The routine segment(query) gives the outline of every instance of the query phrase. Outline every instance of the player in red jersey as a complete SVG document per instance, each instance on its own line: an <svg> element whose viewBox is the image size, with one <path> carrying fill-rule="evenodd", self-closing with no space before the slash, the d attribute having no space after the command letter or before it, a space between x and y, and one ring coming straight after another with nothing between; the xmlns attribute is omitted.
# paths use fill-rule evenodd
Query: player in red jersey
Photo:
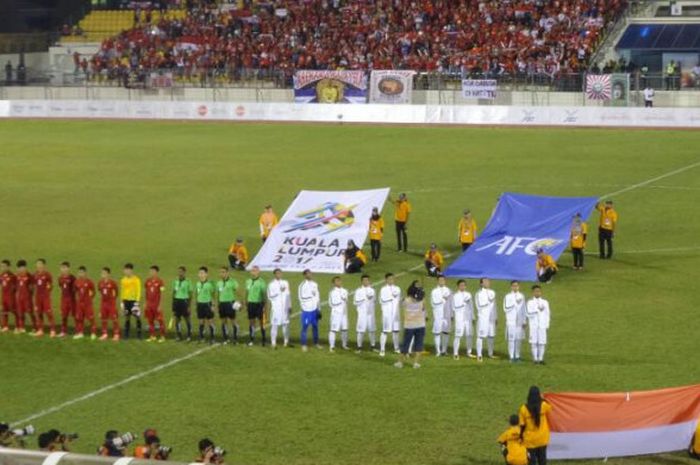
<svg viewBox="0 0 700 465"><path fill-rule="evenodd" d="M93 301L95 294L95 286L92 280L88 278L86 269L83 265L78 268L78 276L74 284L76 292L76 310L75 314L76 324L76 332L72 339L80 339L84 337L84 327L85 319L87 319L91 325L91 339L94 340L97 338L96 333L96 326L94 314Z"/></svg>
<svg viewBox="0 0 700 465"><path fill-rule="evenodd" d="M69 262L62 262L60 266L60 274L58 280L58 285L61 291L61 298L60 302L61 314L61 331L58 337L65 337L67 333L68 320L69 316L73 318L77 330L77 323L75 311L76 305L75 286L74 286L76 278L70 271L70 266Z"/></svg>
<svg viewBox="0 0 700 465"><path fill-rule="evenodd" d="M145 281L146 299L145 313L149 326L149 332L150 336L148 340L150 342L156 341L165 342L165 327L162 310L160 305L162 293L165 289L165 283L159 276L159 268L156 264L149 268L149 278ZM158 322L159 326L160 338L157 339L155 333L155 322Z"/></svg>
<svg viewBox="0 0 700 465"><path fill-rule="evenodd" d="M38 328L34 310L33 299L34 283L33 276L27 271L27 263L24 259L17 262L16 289L16 309L18 318L18 322L15 333L25 333L25 317L28 313L35 332Z"/></svg>
<svg viewBox="0 0 700 465"><path fill-rule="evenodd" d="M112 323L113 341L119 341L120 337L120 333L117 310L118 283L111 278L111 269L108 267L104 267L101 272L101 278L98 284L98 288L101 298L100 313L102 329L101 342L109 338L107 328L110 320Z"/></svg>
<svg viewBox="0 0 700 465"><path fill-rule="evenodd" d="M11 264L9 260L5 259L0 262L0 287L2 290L0 321L0 331L5 332L9 331L9 315L13 314L15 318L15 325L17 328L18 322L18 318L16 312L16 276L11 270Z"/></svg>
<svg viewBox="0 0 700 465"><path fill-rule="evenodd" d="M51 292L53 288L53 278L50 272L46 271L46 260L39 258L36 263L36 271L34 275L35 291L35 309L38 329L34 336L41 337L44 333L44 316L46 316L49 324L49 333L51 338L56 337L54 317L51 302Z"/></svg>

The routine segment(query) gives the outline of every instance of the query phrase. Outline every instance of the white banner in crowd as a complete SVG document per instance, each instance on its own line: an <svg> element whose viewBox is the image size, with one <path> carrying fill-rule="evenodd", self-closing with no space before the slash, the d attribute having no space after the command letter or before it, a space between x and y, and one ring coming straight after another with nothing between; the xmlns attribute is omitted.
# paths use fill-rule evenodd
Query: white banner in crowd
<svg viewBox="0 0 700 465"><path fill-rule="evenodd" d="M398 104L411 104L413 85L413 77L416 71L406 70L375 70L371 72L370 83L370 103Z"/></svg>
<svg viewBox="0 0 700 465"><path fill-rule="evenodd" d="M343 252L349 240L353 240L358 247L362 247L368 233L369 221L373 207L377 207L381 210L389 192L388 188L356 191L301 191L285 213L280 222L273 230L258 253L248 267L257 266L267 271L279 268L285 271L302 271L306 269L323 273L343 273Z"/></svg>
<svg viewBox="0 0 700 465"><path fill-rule="evenodd" d="M497 84L497 80L480 80L464 79L462 82L462 94L465 99L487 99L492 100L496 98Z"/></svg>

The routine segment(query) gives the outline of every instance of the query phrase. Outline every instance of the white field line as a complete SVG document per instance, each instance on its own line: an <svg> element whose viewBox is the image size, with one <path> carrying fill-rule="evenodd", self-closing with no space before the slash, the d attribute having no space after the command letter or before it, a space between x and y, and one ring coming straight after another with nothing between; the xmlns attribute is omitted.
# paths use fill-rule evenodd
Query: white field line
<svg viewBox="0 0 700 465"><path fill-rule="evenodd" d="M17 426L65 409L74 405L110 391L114 389L144 378L185 361L196 357L205 353L222 344L217 343L199 349L181 357L176 358L147 370L135 374L114 383L109 384L87 393L51 407L41 410L26 417L12 422L11 426ZM395 274L395 277L400 277L422 268L425 265L421 264L408 269L402 272ZM382 279L372 283L373 288L385 281ZM291 317L299 316L301 312L294 312ZM327 301L323 301L321 307L327 306ZM449 257L452 254L445 254L445 258ZM270 327L268 323L265 327ZM353 295L354 291L349 294Z"/></svg>
<svg viewBox="0 0 700 465"><path fill-rule="evenodd" d="M646 186L662 179L664 179L689 170L696 167L700 166L700 161L696 162L658 176L649 179L632 185L616 191L601 196L601 200L602 199L615 196Z"/></svg>

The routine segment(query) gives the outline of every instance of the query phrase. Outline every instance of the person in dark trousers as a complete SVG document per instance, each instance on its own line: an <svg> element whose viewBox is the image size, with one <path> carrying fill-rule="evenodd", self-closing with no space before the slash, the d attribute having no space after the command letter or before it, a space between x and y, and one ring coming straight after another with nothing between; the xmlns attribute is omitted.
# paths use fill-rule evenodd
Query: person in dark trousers
<svg viewBox="0 0 700 465"><path fill-rule="evenodd" d="M407 236L407 225L411 211L411 206L405 193L401 193L397 201L392 201L395 206L395 223L397 238L397 250L400 251L407 252L407 245L408 241Z"/></svg>
<svg viewBox="0 0 700 465"><path fill-rule="evenodd" d="M608 259L612 258L613 252L613 239L618 219L618 215L613 206L613 202L610 200L606 200L604 204L600 202L596 205L596 209L600 212L599 229L599 254L601 259Z"/></svg>
<svg viewBox="0 0 700 465"><path fill-rule="evenodd" d="M519 414L519 421L523 443L528 450L529 458L529 465L546 465L547 461L547 449L550 439L550 430L548 422L548 416L552 410L551 405L542 399L538 386L532 386L529 391L527 402L520 407Z"/></svg>

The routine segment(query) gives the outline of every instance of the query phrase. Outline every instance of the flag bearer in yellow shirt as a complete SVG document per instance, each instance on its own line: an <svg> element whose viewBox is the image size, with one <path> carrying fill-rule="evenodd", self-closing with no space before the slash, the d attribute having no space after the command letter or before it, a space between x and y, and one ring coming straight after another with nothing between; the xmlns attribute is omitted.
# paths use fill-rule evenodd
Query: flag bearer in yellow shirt
<svg viewBox="0 0 700 465"><path fill-rule="evenodd" d="M132 315L136 319L137 337L141 340L142 330L142 324L140 308L141 290L141 281L139 277L134 274L134 267L132 263L126 263L123 269L123 276L120 281L120 296L122 300L121 307L125 317L124 330L124 339L128 339L130 334L131 320Z"/></svg>
<svg viewBox="0 0 700 465"><path fill-rule="evenodd" d="M580 213L577 213L574 217L570 234L570 245L573 255L573 270L582 270L584 261L584 251L586 244L588 229L587 224L583 220Z"/></svg>
<svg viewBox="0 0 700 465"><path fill-rule="evenodd" d="M476 239L477 233L477 225L471 214L469 209L463 211L463 215L458 224L458 237L463 251L466 251L473 243Z"/></svg>
<svg viewBox="0 0 700 465"><path fill-rule="evenodd" d="M557 265L552 256L548 254L542 249L537 249L537 255L536 268L538 280L544 283L551 283L553 276L557 273L558 269Z"/></svg>
<svg viewBox="0 0 700 465"><path fill-rule="evenodd" d="M529 391L527 402L520 407L519 414L519 422L524 445L527 449L530 458L529 463L532 465L547 465L547 447L550 441L550 430L548 417L552 410L551 405L542 398L538 387L532 386Z"/></svg>
<svg viewBox="0 0 700 465"><path fill-rule="evenodd" d="M381 252L381 241L383 237L384 225L384 221L379 212L377 207L373 207L369 225L369 234L371 250L371 261L376 262L379 260Z"/></svg>
<svg viewBox="0 0 700 465"><path fill-rule="evenodd" d="M600 202L596 205L596 209L600 212L599 229L599 253L601 259L608 259L612 258L613 252L613 245L612 241L618 220L618 215L613 206L613 202L610 200L606 200L604 204Z"/></svg>
<svg viewBox="0 0 700 465"><path fill-rule="evenodd" d="M442 275L442 271L444 264L444 258L441 252L437 249L437 245L435 243L431 243L430 248L426 252L424 257L425 259L425 266L429 276L437 277Z"/></svg>
<svg viewBox="0 0 700 465"><path fill-rule="evenodd" d="M498 437L497 442L502 445L502 452L506 462L506 465L528 465L528 457L527 450L522 441L518 415L512 415L509 420L510 427L507 429Z"/></svg>
<svg viewBox="0 0 700 465"><path fill-rule="evenodd" d="M400 251L407 252L407 225L412 208L405 193L400 193L398 200L393 201L395 208L395 224L397 236L397 250Z"/></svg>
<svg viewBox="0 0 700 465"><path fill-rule="evenodd" d="M231 269L244 270L248 262L249 258L249 254L242 237L238 237L236 240L229 248L228 258Z"/></svg>
<svg viewBox="0 0 700 465"><path fill-rule="evenodd" d="M274 212L271 205L266 205L264 211L260 216L259 221L260 233L263 244L269 236L272 230L279 222L277 215Z"/></svg>

